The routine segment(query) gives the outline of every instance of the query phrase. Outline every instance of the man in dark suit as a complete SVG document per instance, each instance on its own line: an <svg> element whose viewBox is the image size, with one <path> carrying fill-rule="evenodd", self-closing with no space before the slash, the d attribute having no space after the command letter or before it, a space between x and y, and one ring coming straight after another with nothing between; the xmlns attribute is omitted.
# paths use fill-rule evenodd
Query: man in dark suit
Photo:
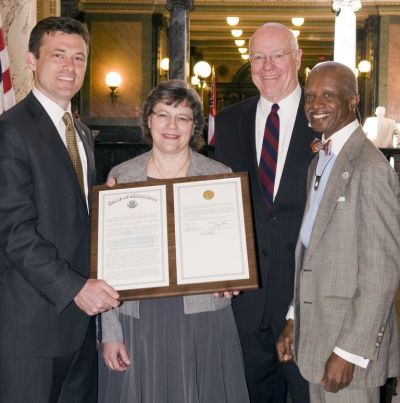
<svg viewBox="0 0 400 403"><path fill-rule="evenodd" d="M297 75L301 62L301 51L291 31L281 24L269 23L259 28L252 36L249 44L252 78L261 95L240 102L222 110L216 117L215 158L228 165L235 171L248 171L250 178L261 288L255 291L244 292L233 300L233 308L242 345L247 381L252 403L286 402L286 383L294 403L304 403L309 401L307 383L300 375L296 366L281 366L278 362L274 345L284 324L288 305L292 299L294 274L294 251L306 199L306 187L307 167L311 156L310 143L317 134L308 127L303 108L304 103ZM271 205L266 204L259 172L259 164L262 152L267 117L275 103L278 107L279 123L279 141Z"/></svg>
<svg viewBox="0 0 400 403"><path fill-rule="evenodd" d="M52 402L96 402L97 381L95 328L93 315L119 305L118 293L103 281L89 279L90 233L88 207L90 203L89 192L95 177L92 136L89 130L77 121L72 122L70 100L81 88L86 68L89 36L86 27L71 18L51 17L37 23L30 35L27 66L33 71L35 88L26 98L0 117L0 378L0 399L1 403ZM76 163L69 156L75 150Z"/></svg>

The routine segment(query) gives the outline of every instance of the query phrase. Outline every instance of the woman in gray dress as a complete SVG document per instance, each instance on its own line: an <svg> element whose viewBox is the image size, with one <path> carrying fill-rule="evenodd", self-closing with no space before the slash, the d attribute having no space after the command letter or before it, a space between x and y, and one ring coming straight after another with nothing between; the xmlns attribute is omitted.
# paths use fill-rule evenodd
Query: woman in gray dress
<svg viewBox="0 0 400 403"><path fill-rule="evenodd" d="M99 403L249 403L239 339L230 304L231 292L220 296L210 294L180 297L174 297L125 302L118 308L102 314L101 321L102 342L99 363ZM118 183L141 181L151 178L160 179L215 174L231 172L229 168L194 151L199 142L204 124L201 102L196 92L181 80L171 80L162 83L152 90L144 106L143 124L145 137L151 140L152 147L151 151L119 165L111 170L109 177L115 178Z"/></svg>

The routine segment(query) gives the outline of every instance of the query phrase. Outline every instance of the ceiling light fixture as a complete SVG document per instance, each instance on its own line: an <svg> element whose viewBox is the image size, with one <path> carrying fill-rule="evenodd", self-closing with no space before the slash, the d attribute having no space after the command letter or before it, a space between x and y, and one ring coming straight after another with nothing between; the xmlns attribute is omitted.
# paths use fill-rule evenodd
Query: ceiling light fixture
<svg viewBox="0 0 400 403"><path fill-rule="evenodd" d="M299 37L300 33L300 30L295 30L291 29L291 30L293 34L296 38Z"/></svg>
<svg viewBox="0 0 400 403"><path fill-rule="evenodd" d="M299 27L303 25L304 23L304 18L302 17L293 17L291 20L293 25Z"/></svg>
<svg viewBox="0 0 400 403"><path fill-rule="evenodd" d="M244 46L245 42L245 40L241 39L237 40L235 40L235 45L239 47L240 47Z"/></svg>
<svg viewBox="0 0 400 403"><path fill-rule="evenodd" d="M243 30L239 29L232 29L231 32L232 36L237 38L241 36L243 32Z"/></svg>
<svg viewBox="0 0 400 403"><path fill-rule="evenodd" d="M239 17L235 16L229 16L225 18L227 19L226 20L228 24L228 25L232 26L236 26L239 22Z"/></svg>

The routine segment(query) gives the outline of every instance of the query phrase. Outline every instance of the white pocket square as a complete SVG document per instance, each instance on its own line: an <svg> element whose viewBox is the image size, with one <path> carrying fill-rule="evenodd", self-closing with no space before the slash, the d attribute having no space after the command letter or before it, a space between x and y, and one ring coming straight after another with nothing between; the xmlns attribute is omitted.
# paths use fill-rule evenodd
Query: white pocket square
<svg viewBox="0 0 400 403"><path fill-rule="evenodd" d="M346 200L346 198L344 196L340 196L337 201L340 202L345 202Z"/></svg>

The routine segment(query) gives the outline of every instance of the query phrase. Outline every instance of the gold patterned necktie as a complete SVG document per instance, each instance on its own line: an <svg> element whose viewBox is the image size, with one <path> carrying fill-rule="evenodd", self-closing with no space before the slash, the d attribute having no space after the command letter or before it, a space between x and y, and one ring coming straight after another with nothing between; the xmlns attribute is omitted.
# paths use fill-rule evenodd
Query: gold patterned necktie
<svg viewBox="0 0 400 403"><path fill-rule="evenodd" d="M84 183L82 165L77 144L76 137L73 125L72 117L69 112L65 112L62 119L66 127L65 132L66 139L67 145L67 149L71 159L73 165L83 194L85 194L84 187Z"/></svg>

